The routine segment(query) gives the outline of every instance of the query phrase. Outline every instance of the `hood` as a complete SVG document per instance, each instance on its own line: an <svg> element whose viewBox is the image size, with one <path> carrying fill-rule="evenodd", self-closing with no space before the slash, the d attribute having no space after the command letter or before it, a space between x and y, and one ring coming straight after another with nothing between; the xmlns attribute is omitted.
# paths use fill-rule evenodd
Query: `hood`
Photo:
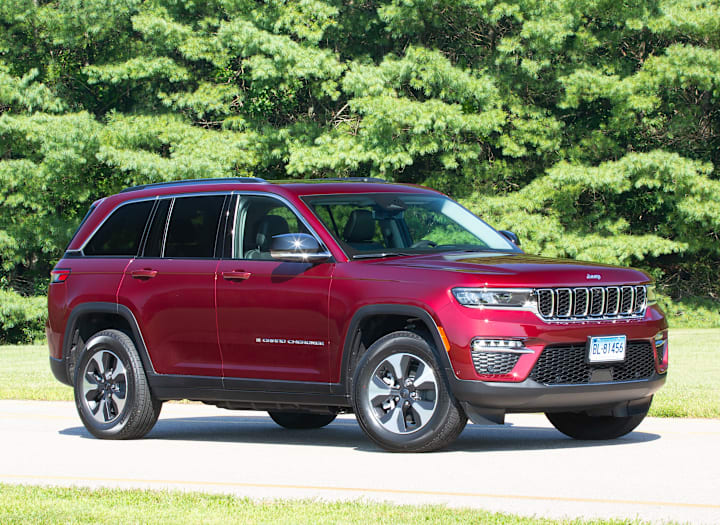
<svg viewBox="0 0 720 525"><path fill-rule="evenodd" d="M598 263L541 257L531 255L488 252L477 252L467 253L450 252L446 253L399 257L390 259L373 260L371 264L394 267L453 272L477 276L484 284L493 285L502 283L506 285L535 287L542 286L584 286L584 287L647 283L651 280L645 273L639 270Z"/></svg>

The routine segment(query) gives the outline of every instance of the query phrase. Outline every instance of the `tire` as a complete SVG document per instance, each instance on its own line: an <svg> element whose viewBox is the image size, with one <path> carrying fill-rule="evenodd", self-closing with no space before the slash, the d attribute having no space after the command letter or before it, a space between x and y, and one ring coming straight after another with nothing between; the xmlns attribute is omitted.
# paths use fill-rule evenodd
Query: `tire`
<svg viewBox="0 0 720 525"><path fill-rule="evenodd" d="M95 437L105 439L134 439L142 437L152 429L157 420L161 410L162 402L152 397L142 363L132 340L125 333L112 329L99 332L90 338L79 360L74 384L76 408L85 427Z"/></svg>
<svg viewBox="0 0 720 525"><path fill-rule="evenodd" d="M325 427L336 419L336 414L320 414L297 412L281 412L269 411L268 413L273 420L279 425L285 428L292 429L315 429Z"/></svg>
<svg viewBox="0 0 720 525"><path fill-rule="evenodd" d="M546 413L546 416L556 429L569 437L580 440L606 440L615 439L630 433L643 421L647 414L649 407L643 413L624 417L608 416L592 416L582 413Z"/></svg>
<svg viewBox="0 0 720 525"><path fill-rule="evenodd" d="M374 342L356 365L353 381L352 403L359 424L368 437L382 448L395 452L428 452L446 447L458 437L467 423L467 416L451 395L434 353L427 341L413 332L399 331L387 335Z"/></svg>

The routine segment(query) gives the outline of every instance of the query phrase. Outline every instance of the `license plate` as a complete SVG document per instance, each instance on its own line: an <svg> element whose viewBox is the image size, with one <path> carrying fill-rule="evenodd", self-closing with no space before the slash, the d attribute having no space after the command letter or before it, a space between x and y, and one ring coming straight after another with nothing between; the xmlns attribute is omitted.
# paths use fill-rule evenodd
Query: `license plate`
<svg viewBox="0 0 720 525"><path fill-rule="evenodd" d="M595 363L616 362L625 360L626 346L626 336L601 336L599 337L590 337L588 345L588 362Z"/></svg>

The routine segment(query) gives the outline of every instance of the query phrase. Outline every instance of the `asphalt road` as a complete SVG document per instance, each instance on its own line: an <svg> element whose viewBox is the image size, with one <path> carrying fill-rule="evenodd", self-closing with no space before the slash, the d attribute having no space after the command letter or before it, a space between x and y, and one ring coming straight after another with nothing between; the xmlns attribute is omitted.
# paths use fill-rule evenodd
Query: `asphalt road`
<svg viewBox="0 0 720 525"><path fill-rule="evenodd" d="M550 517L605 517L636 518L656 522L671 520L696 523L720 523L720 420L647 419L633 434L612 442L580 442L569 439L553 429L542 415L511 415L506 426L468 426L450 450L428 454L389 454L377 448L363 435L352 416L342 416L323 430L293 431L280 428L261 412L232 412L197 404L165 404L159 423L145 439L134 441L106 441L94 439L82 426L71 402L0 401L0 481L30 484L164 488L228 493L259 498L298 498L383 500L407 504L436 503Z"/></svg>

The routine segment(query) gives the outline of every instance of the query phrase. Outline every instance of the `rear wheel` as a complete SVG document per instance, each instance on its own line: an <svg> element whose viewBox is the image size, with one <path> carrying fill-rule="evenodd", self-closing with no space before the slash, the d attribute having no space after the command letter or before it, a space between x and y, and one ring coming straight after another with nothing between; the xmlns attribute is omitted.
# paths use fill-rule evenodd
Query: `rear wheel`
<svg viewBox="0 0 720 525"><path fill-rule="evenodd" d="M643 421L647 414L647 409L643 413L624 417L608 416L591 416L584 413L546 413L546 416L557 430L570 437L581 440L606 440L618 438L631 432Z"/></svg>
<svg viewBox="0 0 720 525"><path fill-rule="evenodd" d="M467 417L450 394L433 352L427 341L412 332L400 331L384 336L372 345L357 365L353 382L353 407L360 426L375 443L390 451L421 452L437 450L446 446L456 439L466 425Z"/></svg>
<svg viewBox="0 0 720 525"><path fill-rule="evenodd" d="M91 337L78 363L75 376L75 399L78 412L83 423L89 432L98 438L111 439L132 439L141 437L151 430L158 418L162 403L152 397L142 364L134 344L130 338L122 332L110 329L102 331Z"/></svg>
<svg viewBox="0 0 720 525"><path fill-rule="evenodd" d="M296 412L281 412L269 411L268 413L273 420L280 426L290 429L312 429L321 428L331 423L336 418L336 414L319 414Z"/></svg>

